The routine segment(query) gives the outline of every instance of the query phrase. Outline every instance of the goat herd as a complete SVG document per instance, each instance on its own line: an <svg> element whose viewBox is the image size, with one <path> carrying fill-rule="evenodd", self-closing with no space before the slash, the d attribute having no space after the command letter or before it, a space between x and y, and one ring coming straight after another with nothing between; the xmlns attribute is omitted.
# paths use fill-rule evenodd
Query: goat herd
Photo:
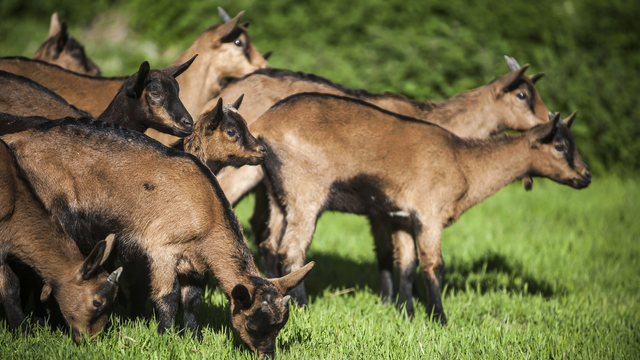
<svg viewBox="0 0 640 360"><path fill-rule="evenodd" d="M462 213L518 179L530 190L533 176L545 177L578 189L588 186L592 175L578 153L570 128L576 113L564 120L548 111L534 85L544 74L525 75L528 65L520 66L513 58L505 57L510 71L490 83L443 101L413 101L393 93L376 94L350 89L313 75L272 68L254 46L239 13L234 19L219 8L223 23L208 27L168 69L154 70L144 61L132 76L105 78L54 13L48 38L33 58L0 57L0 250L0 296L10 328L31 331L22 308L27 297L37 298L35 318L48 316L70 326L75 341L96 335L106 323L108 310L118 293L126 298L132 317L144 316L144 301L153 300L160 333L174 327L178 305L182 304L184 327L202 341L197 314L207 272L212 272L228 300L233 326L250 349L260 355L274 356L276 336L287 322L289 299L307 304L303 281L315 263L305 264L305 254L311 242L318 217L327 209L365 215L369 218L380 268L379 292L385 302L394 299L392 277L394 262L399 268L398 305L412 316L412 287L418 263L427 286L427 308L439 322L446 323L441 296L444 265L441 254L441 231L456 222ZM256 193L256 205L251 224L259 244L263 269L269 279L260 276L232 207L249 192ZM129 286L124 294L119 289L120 275ZM522 131L499 135L504 130Z"/></svg>

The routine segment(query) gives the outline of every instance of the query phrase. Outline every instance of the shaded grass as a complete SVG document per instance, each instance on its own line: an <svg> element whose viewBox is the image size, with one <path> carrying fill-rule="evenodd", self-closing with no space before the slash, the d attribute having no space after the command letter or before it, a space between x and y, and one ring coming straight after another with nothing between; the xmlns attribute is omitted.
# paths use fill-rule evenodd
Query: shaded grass
<svg viewBox="0 0 640 360"><path fill-rule="evenodd" d="M318 263L306 282L311 304L310 309L292 309L290 320L278 337L278 356L285 359L340 358L410 359L417 358L592 358L597 359L638 358L640 354L640 315L638 271L640 225L634 219L640 211L640 190L636 181L597 178L587 190L578 191L547 181L538 181L531 193L525 193L518 184L510 186L471 210L443 234L443 254L446 264L444 305L450 323L445 327L429 322L424 306L424 286L418 282L422 297L416 305L416 317L412 322L391 306L384 306L375 294L377 267L367 221L359 216L331 213L322 216L308 258ZM112 314L113 327L90 344L75 346L68 334L37 328L33 337L13 336L0 322L0 359L43 358L98 359L115 358L251 358L250 354L232 329L224 295L210 285L204 295L200 318L204 328L204 342L200 345L178 331L158 337L154 320L134 322ZM241 221L247 224L253 199L247 199L236 208ZM252 234L247 230L249 244L255 257L257 252Z"/></svg>

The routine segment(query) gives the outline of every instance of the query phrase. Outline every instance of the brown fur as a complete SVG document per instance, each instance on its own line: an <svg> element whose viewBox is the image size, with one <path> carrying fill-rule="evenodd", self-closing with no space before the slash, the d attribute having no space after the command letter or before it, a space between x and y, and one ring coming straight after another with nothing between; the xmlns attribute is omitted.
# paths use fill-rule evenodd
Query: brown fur
<svg viewBox="0 0 640 360"><path fill-rule="evenodd" d="M44 43L36 50L33 59L41 60L61 67L80 74L95 76L101 76L101 71L86 55L83 46L74 38L68 33L66 22L60 22L57 13L52 14L48 37Z"/></svg>
<svg viewBox="0 0 640 360"><path fill-rule="evenodd" d="M3 71L0 71L0 112L21 116L40 116L55 119L69 116L73 117L90 116L89 114L81 110L70 104L63 98L54 92L27 78Z"/></svg>
<svg viewBox="0 0 640 360"><path fill-rule="evenodd" d="M255 266L237 219L210 170L191 155L165 147L141 134L100 122L73 119L49 123L34 129L4 137L17 152L20 165L47 209L57 216L82 250L88 248L103 231L116 233L119 253L127 271L130 259L142 254L150 261L151 297L155 304L161 333L173 327L179 301L183 302L184 318L193 321L184 325L198 334L197 313L203 284L197 284L206 272L213 272L222 290L231 301L232 322L244 341L260 355L275 350L275 337L287 320L288 308L283 300L285 292L302 281L313 265L287 277L270 280L261 277ZM263 301L267 301L268 312L257 313ZM91 236L81 231L84 227L93 229Z"/></svg>
<svg viewBox="0 0 640 360"><path fill-rule="evenodd" d="M268 276L286 274L301 267L314 232L316 220L324 210L332 210L362 214L378 218L391 218L416 237L418 256L427 285L429 307L442 322L446 322L441 300L441 277L444 266L441 256L440 237L442 229L453 224L462 213L508 184L526 176L541 176L577 188L586 187L590 182L591 174L579 155L571 132L558 118L520 134L487 140L463 139L438 126L388 112L361 101L327 94L307 93L292 96L275 105L255 123L252 130L272 152L263 165L271 206L268 240L260 245ZM401 302L411 302L410 292L411 284L401 279ZM302 286L292 293L302 302L307 299ZM411 253L405 251L406 261L411 261ZM401 270L409 269L405 263Z"/></svg>
<svg viewBox="0 0 640 360"><path fill-rule="evenodd" d="M106 311L114 300L117 290L117 280L112 284L107 279L109 274L104 271L100 265L110 253L114 237L110 236L106 241L99 242L84 262L83 257L75 244L62 228L59 223L50 216L19 174L13 156L5 143L0 140L0 223L0 300L5 307L10 326L28 331L20 304L18 279L7 263L8 256L15 257L36 270L46 283L42 297L45 301L51 293L56 298L65 319L72 329L75 341L79 343L83 336L92 337L101 330L106 320Z"/></svg>
<svg viewBox="0 0 640 360"><path fill-rule="evenodd" d="M249 131L248 127L242 116L237 111L242 100L242 95L234 105L229 104L226 108L221 97L216 107L210 111L202 114L196 125L193 133L176 143L172 147L192 154L209 167L214 174L218 173L225 166L239 167L245 165L260 165L267 154L266 149Z"/></svg>

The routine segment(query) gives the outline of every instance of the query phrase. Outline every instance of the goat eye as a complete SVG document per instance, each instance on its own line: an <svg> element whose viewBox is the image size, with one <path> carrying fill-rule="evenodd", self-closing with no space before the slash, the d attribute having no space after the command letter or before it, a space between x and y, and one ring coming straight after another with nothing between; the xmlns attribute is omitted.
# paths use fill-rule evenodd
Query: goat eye
<svg viewBox="0 0 640 360"><path fill-rule="evenodd" d="M227 135L230 137L234 137L236 135L236 131L232 129L230 129L226 131Z"/></svg>
<svg viewBox="0 0 640 360"><path fill-rule="evenodd" d="M517 97L520 99L526 99L527 97L527 95L525 93L521 92L517 94Z"/></svg>
<svg viewBox="0 0 640 360"><path fill-rule="evenodd" d="M238 39L237 38L234 42L235 45L238 46L242 46L242 41Z"/></svg>
<svg viewBox="0 0 640 360"><path fill-rule="evenodd" d="M158 97L160 96L159 92L155 91L151 92L151 95L154 97Z"/></svg>
<svg viewBox="0 0 640 360"><path fill-rule="evenodd" d="M93 301L93 306L97 308L98 308L103 305L102 304L100 301L96 300Z"/></svg>
<svg viewBox="0 0 640 360"><path fill-rule="evenodd" d="M556 144L555 147L556 150L560 152L565 152L567 149L565 145L561 144Z"/></svg>

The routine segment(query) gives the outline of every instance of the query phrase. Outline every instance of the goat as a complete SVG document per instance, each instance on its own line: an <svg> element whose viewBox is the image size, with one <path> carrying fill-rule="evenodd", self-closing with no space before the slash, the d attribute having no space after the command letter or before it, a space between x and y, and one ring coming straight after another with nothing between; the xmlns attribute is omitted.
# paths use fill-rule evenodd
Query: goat
<svg viewBox="0 0 640 360"><path fill-rule="evenodd" d="M92 116L70 104L61 96L39 84L27 78L4 71L0 71L0 112L21 116L36 116L47 117L55 119L69 116L73 117Z"/></svg>
<svg viewBox="0 0 640 360"><path fill-rule="evenodd" d="M71 327L75 343L79 343L83 336L93 337L103 326L107 319L106 312L116 296L121 268L108 275L100 265L108 257L112 247L114 236L108 236L106 240L97 243L84 261L79 249L57 220L52 218L25 181L11 150L4 142L0 140L0 232L0 301L4 305L10 328L30 331L20 304L20 290L17 277L8 264L10 257L14 257L35 269L45 282L40 300L47 301L51 295L56 299L64 318Z"/></svg>
<svg viewBox="0 0 640 360"><path fill-rule="evenodd" d="M209 167L214 174L218 173L225 166L239 167L245 165L260 165L267 154L265 147L251 134L245 121L238 111L243 99L242 94L233 105L224 106L220 97L215 108L208 112L202 114L196 124L192 134L179 140L171 146L175 149L185 151L195 156Z"/></svg>
<svg viewBox="0 0 640 360"><path fill-rule="evenodd" d="M150 128L180 136L185 136L191 134L193 130L193 120L182 104L178 95L178 84L175 78L187 70L196 57L180 65L173 65L163 70L151 70L148 62L144 61L140 66L139 70L126 80L105 111L99 116L98 120L114 123L136 131L143 132ZM28 115L40 115L55 119L56 114L45 105L51 104L57 104L59 108L65 108L73 115L74 107L70 105L62 98L54 96L48 89L34 86L31 80L21 78L27 81L13 80L9 85L14 86L5 88L0 93L0 111L7 111ZM29 118L22 122L19 117L11 117L4 115L0 126L0 134L4 134L29 127L47 120L40 118ZM23 106L18 102L12 100L26 97L30 100ZM10 74L6 78L20 78ZM9 104L9 108L5 109L1 104ZM79 111L78 116L89 115ZM51 101L43 103L40 99ZM8 97L5 102L1 100Z"/></svg>
<svg viewBox="0 0 640 360"><path fill-rule="evenodd" d="M318 76L276 69L262 69L233 82L222 91L221 96L233 96L245 92L250 101L243 109L243 116L251 129L253 122L272 105L290 95L307 91L326 93L356 98L397 113L437 124L461 137L486 138L505 129L523 130L548 121L549 111L541 99L535 87L535 82L542 77L542 72L530 77L525 74L528 64L520 67L514 59L505 56L510 72L497 78L488 84L459 94L449 99L437 102L427 101L413 101L394 93L372 94L362 90L352 90ZM263 177L261 168L244 167L239 169L223 169L218 177L223 190L232 204L237 203L248 191L255 190L256 198L254 214L250 222L259 242L267 237L268 205L263 185L259 185ZM402 236L401 230L389 232L390 223L384 219L373 219L369 218L376 245L380 270L379 293L386 302L393 294L392 273L393 260L385 244L389 243L388 236ZM530 189L531 179L527 177L522 179L526 189ZM204 107L205 111L211 107L213 100Z"/></svg>
<svg viewBox="0 0 640 360"><path fill-rule="evenodd" d="M126 271L128 264L127 253L136 258L140 253L148 259L153 300L158 318L158 331L162 333L173 327L179 302L183 304L183 323L198 339L202 338L197 319L199 304L204 285L202 280L206 272L213 272L224 294L229 298L233 326L251 349L259 354L272 354L275 350L275 338L288 319L288 298L284 294L303 280L312 268L313 262L285 277L269 280L262 278L256 268L237 219L211 171L192 155L166 147L142 134L112 124L84 119L66 119L47 123L32 129L3 137L15 150L19 164L45 207L55 215L83 252L92 247L96 239L106 233L116 233L117 248L124 256L120 258ZM69 144L60 148L59 143Z"/></svg>
<svg viewBox="0 0 640 360"><path fill-rule="evenodd" d="M174 65L182 63L199 53L199 60L192 66L192 70L186 73L178 79L183 101L188 112L195 118L201 113L201 108L208 100L217 95L225 84L231 79L243 76L260 68L270 67L269 65L255 48L245 28L239 21L244 12L240 12L234 19L222 24L214 24L200 35L187 50L174 61ZM28 78L59 94L71 104L97 117L105 110L127 78L123 77L104 78L81 75L41 61L20 57L0 57L0 69ZM176 141L176 138L166 138L163 142L168 145ZM155 131L148 131L152 137L160 137Z"/></svg>
<svg viewBox="0 0 640 360"><path fill-rule="evenodd" d="M376 218L391 218L414 234L423 275L428 288L428 308L442 323L446 322L441 299L441 278L444 266L440 251L441 230L455 223L462 213L510 183L527 176L545 177L579 189L588 186L592 175L578 153L574 139L569 129L574 119L574 114L563 124L557 115L551 122L537 126L520 134L485 140L463 139L437 125L392 113L360 100L328 94L304 93L291 96L277 103L253 124L252 132L266 145L271 154L263 165L270 204L269 238L259 246L267 275L286 274L299 269L305 261L305 253L311 242L317 220L323 211L331 210L361 214ZM399 301L411 309L411 281L416 268L401 262L401 273ZM302 303L306 303L306 295L302 284L289 294Z"/></svg>
<svg viewBox="0 0 640 360"><path fill-rule="evenodd" d="M57 12L52 14L48 37L46 40L35 52L33 59L41 60L53 64L80 74L95 76L100 76L102 71L87 57L83 46L73 37L69 33L67 29L67 25L65 21L60 22Z"/></svg>

